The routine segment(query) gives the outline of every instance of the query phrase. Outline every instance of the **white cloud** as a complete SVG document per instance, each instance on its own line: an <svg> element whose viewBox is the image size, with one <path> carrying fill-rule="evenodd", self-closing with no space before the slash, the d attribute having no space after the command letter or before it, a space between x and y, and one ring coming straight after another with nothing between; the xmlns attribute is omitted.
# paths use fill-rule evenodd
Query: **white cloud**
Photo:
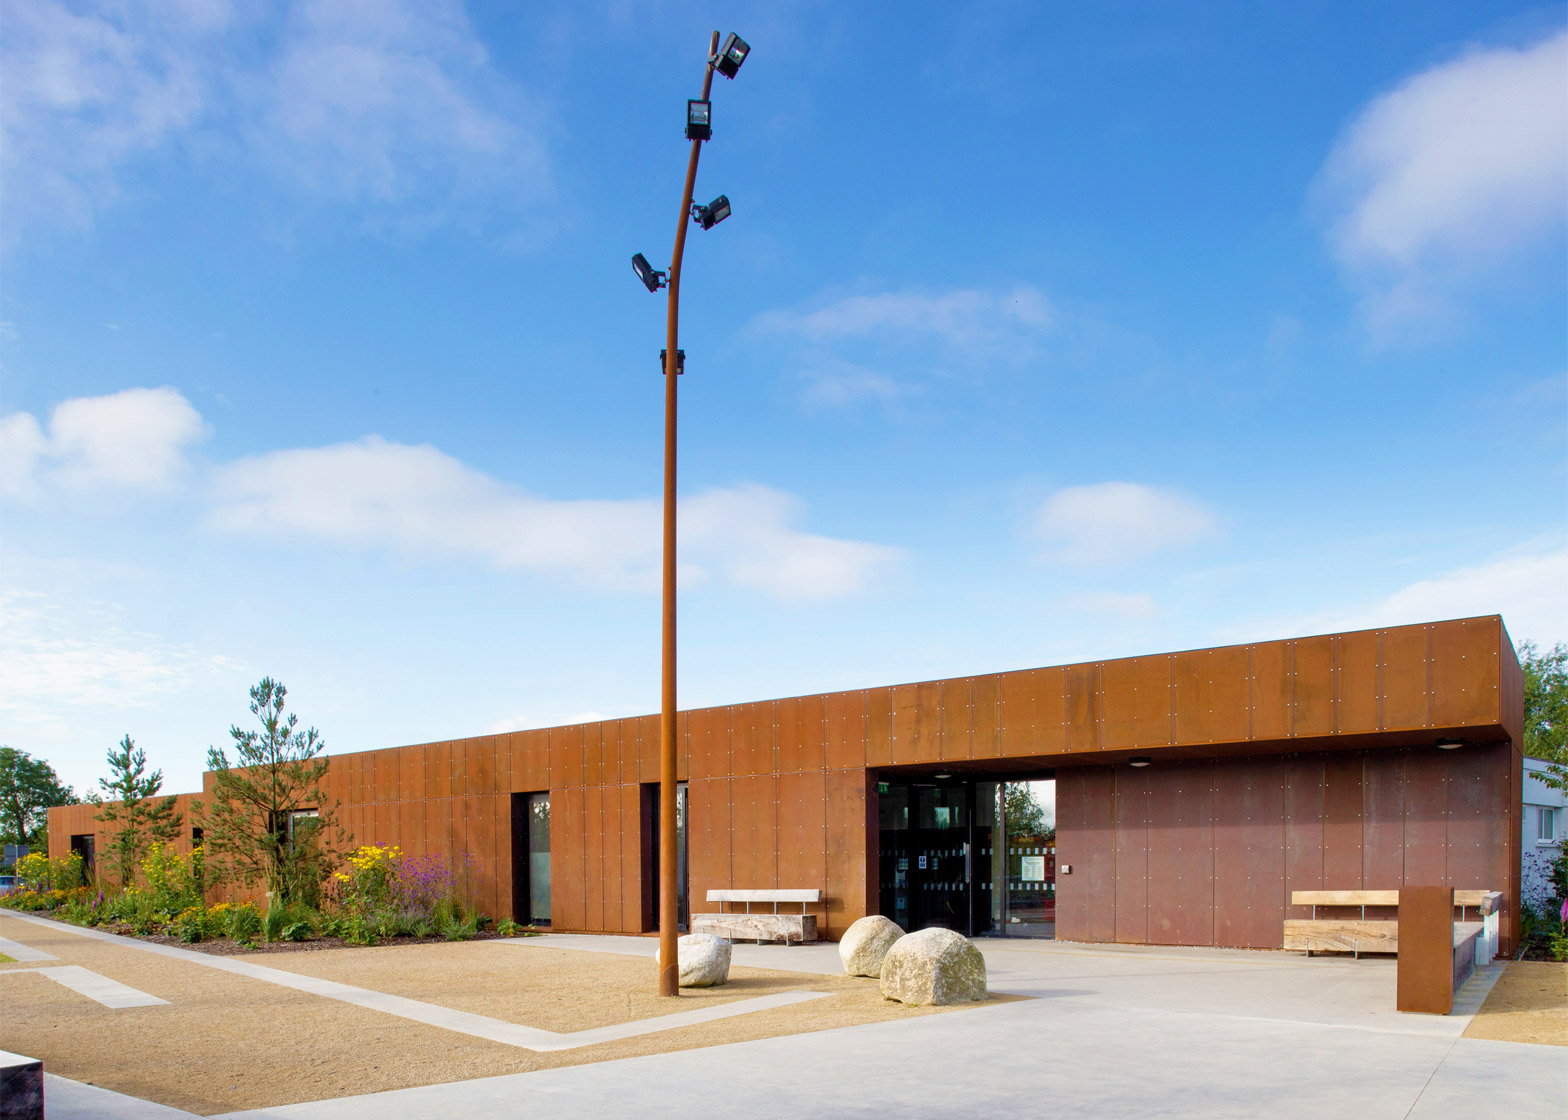
<svg viewBox="0 0 1568 1120"><path fill-rule="evenodd" d="M78 12L53 0L19 0L8 6L0 59L6 75L0 132L9 239L39 225L81 226L126 194L138 161L177 150L211 163L230 161L229 177L276 176L292 188L327 198L394 205L428 224L456 210L472 214L478 193L507 206L536 201L549 190L549 161L519 93L498 79L458 0L297 0L285 14L209 0L156 4L113 4Z"/></svg>
<svg viewBox="0 0 1568 1120"><path fill-rule="evenodd" d="M1011 336L1049 331L1056 319L1049 300L1035 288L1023 286L1006 293L990 293L968 288L941 293L906 291L848 296L807 311L772 311L757 316L752 325L758 329L795 335L813 342L878 335L935 337L957 347L992 345Z"/></svg>
<svg viewBox="0 0 1568 1120"><path fill-rule="evenodd" d="M153 635L124 631L115 610L103 604L81 603L63 604L40 592L0 590L0 711L13 729L34 732L64 722L63 714L83 707L149 709L159 706L175 693L240 672L244 667L229 658L162 641Z"/></svg>
<svg viewBox="0 0 1568 1120"><path fill-rule="evenodd" d="M1165 549L1194 542L1216 531L1217 521L1213 514L1198 502L1178 492L1127 482L1109 482L1063 488L1050 496L1037 511L1031 527L1034 535L1043 542L1048 559L1075 565L1113 564L1138 560Z"/></svg>
<svg viewBox="0 0 1568 1120"><path fill-rule="evenodd" d="M30 413L15 413L0 419L0 495L24 501L36 500L47 491L161 492L176 486L187 470L186 448L205 437L208 429L196 409L175 388L134 388L103 396L67 400L55 408L46 433Z"/></svg>
<svg viewBox="0 0 1568 1120"><path fill-rule="evenodd" d="M891 405L914 389L883 373L847 362L829 359L823 361L802 373L801 401L811 408L829 410L847 409L865 403Z"/></svg>
<svg viewBox="0 0 1568 1120"><path fill-rule="evenodd" d="M1440 306L1447 290L1476 271L1539 241L1541 233L1561 226L1568 203L1568 31L1561 31L1525 48L1478 50L1426 70L1370 103L1339 139L1320 176L1318 188L1340 212L1332 231L1334 246L1346 269L1370 291L1369 310L1376 325L1391 326Z"/></svg>
<svg viewBox="0 0 1568 1120"><path fill-rule="evenodd" d="M219 471L210 525L220 530L248 535L323 540L346 546L383 548L413 557L451 556L475 559L502 569L520 568L565 575L602 586L638 589L656 587L660 560L660 507L654 500L548 500L505 485L430 446L408 446L373 437L323 448L280 451L234 462ZM681 500L682 579L697 582L715 569L731 582L787 598L825 598L854 590L896 555L887 547L808 534L793 527L800 505L790 496L763 486L717 489Z"/></svg>
<svg viewBox="0 0 1568 1120"><path fill-rule="evenodd" d="M1323 612L1282 623L1281 633L1323 633L1417 623L1501 613L1514 641L1533 639L1546 644L1568 640L1568 548L1545 549L1530 544L1472 567L1452 569L1408 585L1379 600L1339 610Z"/></svg>

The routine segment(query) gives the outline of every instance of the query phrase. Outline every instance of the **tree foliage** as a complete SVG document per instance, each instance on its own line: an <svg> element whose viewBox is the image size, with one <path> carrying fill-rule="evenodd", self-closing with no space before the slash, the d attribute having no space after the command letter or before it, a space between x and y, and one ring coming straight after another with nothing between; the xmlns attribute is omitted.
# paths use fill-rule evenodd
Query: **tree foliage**
<svg viewBox="0 0 1568 1120"><path fill-rule="evenodd" d="M116 748L110 748L107 757L112 777L99 780L100 790L90 798L100 808L94 819L107 824L109 836L105 854L121 885L128 886L134 881L137 867L150 847L170 842L179 834L183 818L175 809L176 796L158 797L164 779L161 770L146 773L146 755L127 734Z"/></svg>
<svg viewBox="0 0 1568 1120"><path fill-rule="evenodd" d="M10 747L0 746L0 843L16 843L38 848L44 847L47 825L47 810L55 806L79 803L73 788L60 782L55 771L47 762Z"/></svg>
<svg viewBox="0 0 1568 1120"><path fill-rule="evenodd" d="M1543 779L1549 785L1559 789L1568 789L1568 645L1558 643L1545 653L1540 652L1532 641L1520 643L1517 651L1524 676L1525 691L1524 708L1525 715L1523 753L1552 763Z"/></svg>
<svg viewBox="0 0 1568 1120"><path fill-rule="evenodd" d="M235 753L233 766L223 749L209 748L207 768L215 774L210 803L197 803L193 811L203 824L207 871L213 881L228 879L247 885L264 884L270 899L281 904L318 904L321 885L336 860L332 849L342 849L345 838L335 821L336 802L329 805L319 785L328 770L324 741L314 726L299 732L295 713L285 714L287 690L283 684L267 677L250 690L250 709L260 724L260 730L229 729Z"/></svg>
<svg viewBox="0 0 1568 1120"><path fill-rule="evenodd" d="M1054 836L1055 829L1047 823L1044 809L1027 783L1008 783L1006 787L1004 807L1006 833L1010 840L1015 837L1032 837L1049 838Z"/></svg>

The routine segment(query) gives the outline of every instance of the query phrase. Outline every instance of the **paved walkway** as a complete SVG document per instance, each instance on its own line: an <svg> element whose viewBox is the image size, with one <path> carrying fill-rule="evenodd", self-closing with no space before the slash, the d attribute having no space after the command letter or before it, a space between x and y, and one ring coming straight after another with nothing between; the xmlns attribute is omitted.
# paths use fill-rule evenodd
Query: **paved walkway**
<svg viewBox="0 0 1568 1120"><path fill-rule="evenodd" d="M1052 1113L1125 1116L1434 1118L1533 1112L1561 1096L1568 1056L1561 1048L1460 1038L1501 967L1490 966L1465 988L1457 1013L1441 1018L1393 1012L1395 969L1391 960L1306 959L1288 954L982 941L994 989L1036 997L957 1015L934 1016L228 1115L279 1120L335 1120L373 1115L379 1120L515 1117L683 1116L720 1106L727 1113L921 1117ZM168 1118L187 1115L50 1078L50 1120ZM809 972L836 970L835 946L735 946L736 963ZM496 952L528 952L533 945L651 955L652 939L554 936L496 945Z"/></svg>

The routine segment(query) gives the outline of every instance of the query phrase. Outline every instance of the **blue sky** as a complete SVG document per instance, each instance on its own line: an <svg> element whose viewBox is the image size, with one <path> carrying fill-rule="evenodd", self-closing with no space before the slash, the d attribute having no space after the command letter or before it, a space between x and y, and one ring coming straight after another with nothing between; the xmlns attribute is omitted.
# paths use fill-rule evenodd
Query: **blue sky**
<svg viewBox="0 0 1568 1120"><path fill-rule="evenodd" d="M754 49L736 81L718 80L697 195L729 195L735 216L688 239L682 329L682 705L690 706L1498 611L1516 639L1568 640L1568 42L1559 5L505 4L328 0L281 5L16 3L6 6L0 254L0 741L50 759L79 788L100 776L105 749L128 732L183 790L245 712L247 686L272 674L336 752L653 710L658 700L658 522L664 305L635 282L631 253L667 265L684 167L683 99L697 94L709 30L740 31Z"/></svg>

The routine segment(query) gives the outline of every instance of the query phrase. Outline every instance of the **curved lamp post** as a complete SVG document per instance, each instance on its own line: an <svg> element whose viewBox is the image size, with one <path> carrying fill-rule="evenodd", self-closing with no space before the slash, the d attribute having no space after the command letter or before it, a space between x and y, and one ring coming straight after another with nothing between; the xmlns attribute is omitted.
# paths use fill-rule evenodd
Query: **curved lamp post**
<svg viewBox="0 0 1568 1120"><path fill-rule="evenodd" d="M711 89L714 70L732 79L751 48L733 32L720 48L718 31L712 33L700 99L688 100L686 133L691 149L669 273L653 269L642 253L633 256L633 270L650 292L668 288L667 343L663 354L665 381L665 443L663 517L662 592L663 604L660 751L659 896L659 994L678 996L678 946L676 688L676 468L678 375L683 372L684 352L678 349L678 306L682 262L688 222L694 221L707 230L730 214L729 200L723 195L707 206L692 206L695 178L702 144L711 137Z"/></svg>

